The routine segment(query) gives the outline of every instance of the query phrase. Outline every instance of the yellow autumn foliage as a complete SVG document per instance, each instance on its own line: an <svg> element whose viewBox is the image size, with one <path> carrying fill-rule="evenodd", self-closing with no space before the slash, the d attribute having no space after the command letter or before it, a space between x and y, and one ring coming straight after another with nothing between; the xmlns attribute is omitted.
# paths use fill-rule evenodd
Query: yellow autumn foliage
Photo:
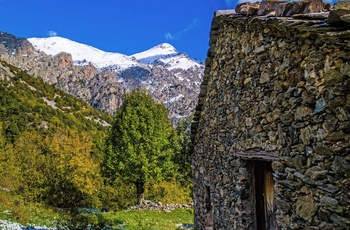
<svg viewBox="0 0 350 230"><path fill-rule="evenodd" d="M0 121L0 188L1 190L10 191L14 190L18 187L20 183L19 176L20 172L20 168L16 165L16 159L14 154L13 147L11 144L7 143L3 135L2 134L3 132L2 128L2 124Z"/></svg>
<svg viewBox="0 0 350 230"><path fill-rule="evenodd" d="M49 151L51 170L48 172L52 181L51 189L53 189L55 193L52 198L51 202L63 207L72 205L77 206L82 206L86 205L101 206L94 201L99 201L93 196L97 196L102 185L102 177L101 177L98 163L94 162L90 154L92 146L92 141L89 135L85 133L78 135L75 131L65 132L60 130L51 135L53 136L45 138L45 144Z"/></svg>
<svg viewBox="0 0 350 230"><path fill-rule="evenodd" d="M159 182L148 186L145 193L148 200L157 201L159 201L163 203L172 204L188 204L192 202L191 191L191 190L190 186L184 186L179 183L175 181L162 181L164 182Z"/></svg>

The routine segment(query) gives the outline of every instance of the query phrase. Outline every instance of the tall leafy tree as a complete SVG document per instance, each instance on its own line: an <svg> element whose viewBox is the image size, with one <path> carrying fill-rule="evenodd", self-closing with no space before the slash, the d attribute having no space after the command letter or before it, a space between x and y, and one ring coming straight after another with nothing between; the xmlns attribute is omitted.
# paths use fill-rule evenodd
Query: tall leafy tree
<svg viewBox="0 0 350 230"><path fill-rule="evenodd" d="M126 94L123 102L123 106L116 112L112 126L106 142L106 152L104 164L104 174L111 184L117 184L118 182L135 184L137 196L140 203L144 197L145 187L147 184L167 179L173 176L176 170L175 165L172 160L174 155L178 148L176 133L167 117L168 113L167 109L162 105L155 102L146 92L139 89L133 89L130 93Z"/></svg>

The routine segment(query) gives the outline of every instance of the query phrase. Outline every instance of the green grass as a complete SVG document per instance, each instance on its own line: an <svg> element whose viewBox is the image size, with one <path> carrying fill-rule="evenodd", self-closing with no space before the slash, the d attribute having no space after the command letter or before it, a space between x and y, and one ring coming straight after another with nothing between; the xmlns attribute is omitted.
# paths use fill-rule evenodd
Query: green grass
<svg viewBox="0 0 350 230"><path fill-rule="evenodd" d="M0 219L16 222L20 223L25 226L31 226L64 227L69 229L82 227L81 229L92 227L92 229L104 229L127 230L169 230L176 229L183 224L193 224L193 209L176 209L170 212L150 210L146 210L120 211L108 213L96 212L98 213L92 213L80 212L72 216L70 215L73 214L64 210L54 209L43 205L23 202L23 200L19 197L10 196L7 192L0 191L1 196L0 201Z"/></svg>
<svg viewBox="0 0 350 230"><path fill-rule="evenodd" d="M118 229L133 230L139 229L150 230L162 230L177 229L178 226L182 224L193 224L193 209L177 209L170 212L160 211L147 210L127 211L120 211L115 213L110 216L111 220L122 223L124 224L120 224Z"/></svg>
<svg viewBox="0 0 350 230"><path fill-rule="evenodd" d="M25 225L30 226L59 226L62 222L65 226L65 223L68 218L65 214L57 209L53 209L42 204L36 203L29 203L24 201L23 197L10 194L9 192L0 189L0 220L7 220L11 222L15 222L20 223L25 226Z"/></svg>

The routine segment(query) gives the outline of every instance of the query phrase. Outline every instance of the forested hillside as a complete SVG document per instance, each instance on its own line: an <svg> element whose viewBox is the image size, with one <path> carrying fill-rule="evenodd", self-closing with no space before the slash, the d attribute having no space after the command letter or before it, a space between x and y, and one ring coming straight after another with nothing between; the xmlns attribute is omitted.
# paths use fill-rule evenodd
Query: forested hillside
<svg viewBox="0 0 350 230"><path fill-rule="evenodd" d="M101 206L98 197L103 181L100 175L99 162L102 157L103 141L111 118L107 115L94 109L86 103L71 96L45 83L40 79L31 77L25 72L2 61L0 65L0 179L0 208L11 210L21 207L26 207L30 203L43 203L57 207L87 206L92 207ZM11 211L15 218L22 218L22 214Z"/></svg>
<svg viewBox="0 0 350 230"><path fill-rule="evenodd" d="M120 177L115 179L118 183L111 182L110 177L104 177L103 170L105 160L109 151L105 149L107 136L110 135L111 124L118 122L119 117L112 118L108 115L91 107L87 103L68 94L44 82L39 78L32 77L24 71L1 60L0 68L0 219L9 219L21 222L31 221L34 216L40 213L39 218L50 218L45 216L54 216L59 219L72 220L76 219L74 212L77 208L87 208L115 210L124 208L137 202L136 189L135 185ZM183 180L182 166L187 162L179 162L182 153L180 148L186 144L186 138L182 132L171 128L169 121L164 121L172 135L174 147L171 154L170 163L174 169L179 169L164 181L162 177L156 178L150 183L145 184L145 198L165 202L190 202L189 180ZM131 159L125 159L138 162L139 158ZM147 132L142 134L146 138ZM151 150L148 156L152 157ZM128 127L124 126L127 132Z"/></svg>

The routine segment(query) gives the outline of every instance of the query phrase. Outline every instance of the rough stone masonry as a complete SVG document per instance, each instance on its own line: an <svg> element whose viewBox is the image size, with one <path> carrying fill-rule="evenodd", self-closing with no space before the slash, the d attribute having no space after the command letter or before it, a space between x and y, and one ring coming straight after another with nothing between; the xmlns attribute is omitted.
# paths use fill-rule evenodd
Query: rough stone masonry
<svg viewBox="0 0 350 230"><path fill-rule="evenodd" d="M213 19L210 35L210 44L204 77L192 127L193 149L193 159L195 228L203 229L350 229L350 23L350 2L341 2L332 7L326 4L311 6L310 1L289 3L276 1L263 1L259 6L249 3L239 5L235 13L230 11L217 11ZM304 4L302 7L292 4Z"/></svg>

